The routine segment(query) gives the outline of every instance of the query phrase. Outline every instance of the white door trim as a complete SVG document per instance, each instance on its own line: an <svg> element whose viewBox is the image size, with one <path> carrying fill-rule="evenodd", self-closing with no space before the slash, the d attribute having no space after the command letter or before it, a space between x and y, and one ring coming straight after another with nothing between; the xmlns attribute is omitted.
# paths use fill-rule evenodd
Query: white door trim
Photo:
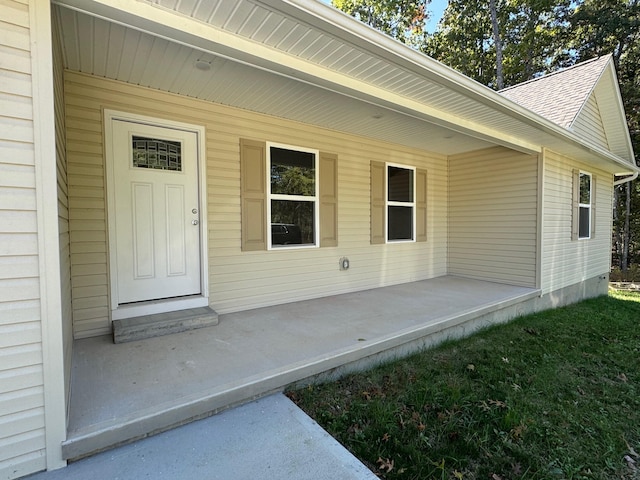
<svg viewBox="0 0 640 480"><path fill-rule="evenodd" d="M206 176L206 159L205 126L196 125L162 119L126 112L104 109L105 158L107 187L107 215L108 247L110 278L110 306L111 320L127 318L143 315L167 312L208 305L209 290L208 285L208 254ZM197 295L145 302L128 305L119 305L117 290L118 279L116 250L116 231L111 226L115 225L115 199L113 193L115 189L115 181L114 166L112 160L112 142L113 138L112 125L113 120L125 121L192 132L197 135L198 189L200 218L199 219L201 274L200 282L201 286L201 293Z"/></svg>

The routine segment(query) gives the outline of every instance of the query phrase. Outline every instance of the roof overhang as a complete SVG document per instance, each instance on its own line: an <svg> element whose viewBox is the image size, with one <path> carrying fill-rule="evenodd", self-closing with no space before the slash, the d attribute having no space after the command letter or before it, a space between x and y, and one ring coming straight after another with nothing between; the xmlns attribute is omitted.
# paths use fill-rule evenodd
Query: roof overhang
<svg viewBox="0 0 640 480"><path fill-rule="evenodd" d="M408 120L437 127L437 132L450 131L478 142L467 141L469 149L500 145L534 155L546 148L597 166L613 174L622 175L639 171L631 162L587 141L501 96L496 92L420 53L376 31L333 8L314 0L239 0L237 5L268 12L269 22L275 17L290 19L304 27L301 34L290 42L305 42L305 31L312 32L315 39L305 50L294 51L269 42L258 30L265 25L245 25L243 30L227 28L225 23L212 21L179 12L179 1L171 8L140 1L122 0L56 0L56 4L123 26L274 75L326 92L328 98L345 98L390 113L392 118ZM318 61L305 53L321 41L331 42L352 53L341 63L332 59ZM347 62L356 57L361 68L353 74ZM403 78L412 89L390 82L389 78ZM434 141L434 151L445 154L449 153L444 146L439 152ZM378 76L371 75L372 68L380 72ZM377 127L368 127L373 135Z"/></svg>

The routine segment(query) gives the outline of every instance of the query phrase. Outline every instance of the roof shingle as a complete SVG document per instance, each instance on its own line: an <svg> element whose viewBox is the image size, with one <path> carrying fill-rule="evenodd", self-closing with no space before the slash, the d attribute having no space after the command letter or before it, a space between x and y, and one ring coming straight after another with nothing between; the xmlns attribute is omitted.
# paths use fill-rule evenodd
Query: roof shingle
<svg viewBox="0 0 640 480"><path fill-rule="evenodd" d="M598 81L611 57L610 54L581 63L569 68L540 77L499 91L501 95L565 128L570 128Z"/></svg>

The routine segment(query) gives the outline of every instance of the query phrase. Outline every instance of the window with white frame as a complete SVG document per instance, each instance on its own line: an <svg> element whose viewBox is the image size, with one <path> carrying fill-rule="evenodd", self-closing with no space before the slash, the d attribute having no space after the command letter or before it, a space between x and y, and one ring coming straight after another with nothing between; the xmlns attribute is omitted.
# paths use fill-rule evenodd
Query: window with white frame
<svg viewBox="0 0 640 480"><path fill-rule="evenodd" d="M387 164L387 193L386 197L387 205L387 242L410 241L415 241L415 168L391 164Z"/></svg>
<svg viewBox="0 0 640 480"><path fill-rule="evenodd" d="M268 224L270 229L269 242L269 248L298 247L317 247L319 243L318 168L318 150L267 143L268 184L267 188L268 196L267 208Z"/></svg>
<svg viewBox="0 0 640 480"><path fill-rule="evenodd" d="M592 177L589 173L579 172L579 226L578 239L587 239L591 237L591 210L592 206L591 203L592 191L591 193L592 185Z"/></svg>

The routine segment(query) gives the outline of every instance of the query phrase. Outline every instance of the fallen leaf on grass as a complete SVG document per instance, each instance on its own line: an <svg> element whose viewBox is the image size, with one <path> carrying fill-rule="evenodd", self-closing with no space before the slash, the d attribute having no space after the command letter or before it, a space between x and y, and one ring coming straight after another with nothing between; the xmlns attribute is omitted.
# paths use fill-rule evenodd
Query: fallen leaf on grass
<svg viewBox="0 0 640 480"><path fill-rule="evenodd" d="M502 477L494 473L493 475L492 473L491 479L494 480L502 480Z"/></svg>
<svg viewBox="0 0 640 480"><path fill-rule="evenodd" d="M475 371L475 365L473 364L468 364L466 368L467 368L467 370L471 371Z"/></svg>
<svg viewBox="0 0 640 480"><path fill-rule="evenodd" d="M394 461L391 459L382 459L380 456L377 461L379 465L379 467L378 467L381 471L390 472L394 467Z"/></svg>
<svg viewBox="0 0 640 480"><path fill-rule="evenodd" d="M618 375L617 378L618 379L623 382L625 383L628 382L628 378L627 377L624 373L622 373Z"/></svg>

